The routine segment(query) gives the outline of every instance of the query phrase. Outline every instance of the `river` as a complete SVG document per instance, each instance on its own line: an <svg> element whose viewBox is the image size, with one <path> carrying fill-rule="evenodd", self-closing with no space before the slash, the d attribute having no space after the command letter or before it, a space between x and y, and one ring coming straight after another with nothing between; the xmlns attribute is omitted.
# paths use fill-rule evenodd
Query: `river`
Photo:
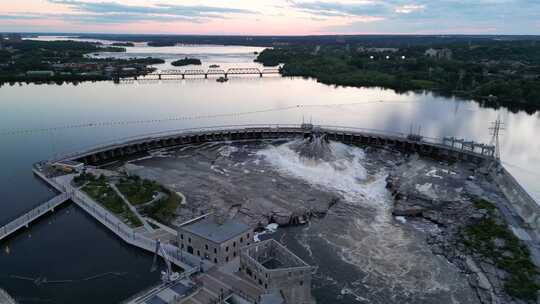
<svg viewBox="0 0 540 304"><path fill-rule="evenodd" d="M437 97L430 93L416 93L398 94L393 91L376 88L349 88L326 86L309 78L253 77L232 77L227 83L219 83L212 79L190 79L116 84L108 82L56 85L5 85L0 88L0 157L2 166L0 172L0 223L51 197L53 193L31 175L31 163L114 139L156 131L196 127L241 124L297 124L305 120L318 124L369 128L407 133L412 128L421 129L422 135L431 137L454 136L487 143L491 140L489 128L491 123L499 117L506 125L501 137L501 156L507 167L534 197L540 202L540 184L538 180L540 169L540 141L535 141L540 125L540 114L513 113L503 108L498 109L484 108L474 101ZM158 281L158 274L149 272L153 256L124 244L76 207L69 205L0 245L0 286L25 303L41 302L60 303L114 303ZM261 67L253 61L260 48L231 46L184 46L156 48L138 44L119 56L132 57L151 56L167 60L159 69L170 68L170 61L190 56L201 58L205 67L215 63L223 67ZM332 298L324 288L314 292L320 300ZM91 127L76 127L87 123L93 123ZM43 283L45 277L50 283Z"/></svg>

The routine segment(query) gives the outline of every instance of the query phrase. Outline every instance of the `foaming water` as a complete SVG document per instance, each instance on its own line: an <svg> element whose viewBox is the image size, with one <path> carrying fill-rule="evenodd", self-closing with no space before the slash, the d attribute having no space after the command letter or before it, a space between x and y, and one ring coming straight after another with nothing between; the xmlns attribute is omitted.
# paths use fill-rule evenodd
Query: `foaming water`
<svg viewBox="0 0 540 304"><path fill-rule="evenodd" d="M257 154L261 156L280 172L306 181L312 185L337 192L349 203L357 203L361 201L375 202L385 195L385 175L383 172L370 176L365 168L362 164L365 158L365 154L362 149L331 141L328 145L332 157L325 157L330 161L324 161L320 159L312 159L304 157L293 149L303 142L302 140L297 140L277 146L271 146L266 149L258 151Z"/></svg>

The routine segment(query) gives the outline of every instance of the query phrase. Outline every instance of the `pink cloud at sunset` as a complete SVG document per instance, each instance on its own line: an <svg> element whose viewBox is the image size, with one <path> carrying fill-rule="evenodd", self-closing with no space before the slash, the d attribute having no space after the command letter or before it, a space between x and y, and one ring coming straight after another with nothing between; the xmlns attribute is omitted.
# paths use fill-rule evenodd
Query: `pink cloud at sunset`
<svg viewBox="0 0 540 304"><path fill-rule="evenodd" d="M28 0L3 3L0 9L0 31L45 32L78 32L190 34L237 34L270 35L331 34L394 33L470 33L467 28L483 33L538 33L537 21L540 17L540 4L536 1L514 0L503 0L499 1L481 0L473 2L462 0L442 0L438 1L416 0L261 0L254 1L242 0L219 1L215 0L145 0Z"/></svg>

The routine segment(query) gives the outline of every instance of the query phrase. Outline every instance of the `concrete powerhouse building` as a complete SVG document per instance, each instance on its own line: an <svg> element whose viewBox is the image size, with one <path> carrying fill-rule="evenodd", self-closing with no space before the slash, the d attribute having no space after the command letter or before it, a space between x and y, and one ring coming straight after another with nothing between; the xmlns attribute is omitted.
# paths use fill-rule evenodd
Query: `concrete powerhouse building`
<svg viewBox="0 0 540 304"><path fill-rule="evenodd" d="M210 261L217 265L222 265L228 263L240 255L240 248L252 244L253 234L253 229L245 223L218 215L209 215L184 224L179 228L178 235L178 242L181 250Z"/></svg>

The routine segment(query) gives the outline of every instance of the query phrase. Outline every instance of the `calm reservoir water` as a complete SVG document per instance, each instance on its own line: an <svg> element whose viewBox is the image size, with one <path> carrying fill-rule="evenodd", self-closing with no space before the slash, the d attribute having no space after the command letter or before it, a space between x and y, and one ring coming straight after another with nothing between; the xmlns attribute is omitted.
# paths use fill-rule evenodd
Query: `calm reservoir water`
<svg viewBox="0 0 540 304"><path fill-rule="evenodd" d="M499 117L507 127L501 137L501 154L508 168L536 199L540 201L540 141L535 140L540 129L540 115L481 108L477 102L412 93L399 95L393 91L374 88L347 88L327 86L308 79L272 77L238 77L221 84L212 79L190 79L182 81L138 82L117 85L111 82L87 83L76 85L4 85L0 90L0 224L52 196L52 192L32 175L31 166L34 162L114 139L151 132L194 127L245 124L299 124L304 119L319 124L369 128L407 133L413 124L423 135L431 137L453 136L490 143L489 124ZM43 302L54 303L115 303L156 282L159 275L149 272L153 256L123 243L76 207L70 204L0 245L0 286L25 303ZM219 64L221 68L238 67L261 67L252 62L259 47L187 46L153 48L138 44L121 57L151 56L164 58L168 62L157 68L170 68L170 61L188 56L195 56L203 60L204 68L211 64ZM70 126L88 123L160 120L174 118L164 121L137 123L110 123L83 128ZM23 133L10 133L17 130L31 130ZM324 290L318 290L315 294L324 294Z"/></svg>

